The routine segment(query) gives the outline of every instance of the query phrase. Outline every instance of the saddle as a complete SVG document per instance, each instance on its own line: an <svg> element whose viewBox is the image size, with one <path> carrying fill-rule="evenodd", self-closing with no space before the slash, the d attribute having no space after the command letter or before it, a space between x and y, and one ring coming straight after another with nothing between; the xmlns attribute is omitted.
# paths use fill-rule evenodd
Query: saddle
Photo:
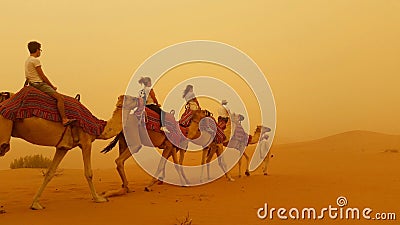
<svg viewBox="0 0 400 225"><path fill-rule="evenodd" d="M211 118L214 122L216 125L215 135L214 140L217 144L223 143L226 139L226 137L224 133L225 127L226 129L226 124L225 122L221 122L217 123L215 119L211 116L208 116L208 118ZM215 129L213 123L212 123L207 120L208 121L200 125L200 127L199 127L201 131L206 131L212 133L214 133L214 129ZM212 130L213 132L211 132Z"/></svg>
<svg viewBox="0 0 400 225"><path fill-rule="evenodd" d="M32 117L36 117L55 122L61 122L61 117L58 111L56 100L44 93L31 86L25 86L11 98L0 105L0 115L9 120L14 121ZM106 121L97 119L89 110L76 99L68 96L64 96L65 113L68 118L77 120L75 125L82 128L84 132L96 136L100 135L106 125Z"/></svg>
<svg viewBox="0 0 400 225"><path fill-rule="evenodd" d="M181 117L180 121L179 119L179 124L184 127L188 127L190 124L193 117L193 111L188 108L187 107L185 111Z"/></svg>
<svg viewBox="0 0 400 225"><path fill-rule="evenodd" d="M226 142L223 143L225 147L236 148L239 146L237 145L243 146L243 144L244 142L246 147L252 140L252 136L246 133L244 129L241 125L242 124L237 124L237 125L233 134L230 140Z"/></svg>

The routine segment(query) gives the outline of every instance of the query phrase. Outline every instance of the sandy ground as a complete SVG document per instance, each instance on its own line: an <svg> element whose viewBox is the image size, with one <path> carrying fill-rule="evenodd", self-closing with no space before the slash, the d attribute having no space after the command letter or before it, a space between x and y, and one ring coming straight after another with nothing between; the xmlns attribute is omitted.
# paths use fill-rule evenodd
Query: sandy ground
<svg viewBox="0 0 400 225"><path fill-rule="evenodd" d="M130 187L135 191L123 196L111 198L109 202L98 204L92 202L89 190L82 170L68 169L61 170L48 186L43 195L41 202L47 209L40 211L33 211L29 209L33 196L44 178L39 169L0 170L0 203L6 211L0 218L0 225L30 225L65 224L72 225L147 224L174 225L189 213L193 225L200 224L235 224L240 225L267 224L397 224L400 219L400 175L400 137L361 131L353 131L313 141L274 146L272 150L274 157L270 160L269 176L264 176L260 168L249 177L237 178L237 167L231 173L238 179L234 182L229 182L224 178L203 186L182 188L166 184L154 186L152 193L142 191L151 178L130 160L127 170ZM377 212L396 212L397 221L358 220L330 220L326 215L324 220L280 220L275 215L273 219L260 220L257 216L257 210L266 203L270 207L298 208L313 207L319 210L330 205L337 207L336 201L339 196L345 196L349 202L346 207L373 208L372 216ZM119 178L115 169L94 169L94 183L99 192L119 188L120 184ZM254 148L250 147L246 150L251 154Z"/></svg>

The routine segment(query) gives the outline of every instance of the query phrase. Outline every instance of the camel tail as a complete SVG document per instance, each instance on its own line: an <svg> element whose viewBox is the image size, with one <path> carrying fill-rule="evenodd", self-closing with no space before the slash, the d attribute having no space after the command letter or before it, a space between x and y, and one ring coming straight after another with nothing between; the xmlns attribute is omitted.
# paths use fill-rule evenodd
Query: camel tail
<svg viewBox="0 0 400 225"><path fill-rule="evenodd" d="M109 145L102 150L102 151L100 152L105 154L109 152L115 147L119 140L120 135L122 135L122 132L120 133L115 137L113 141L111 141Z"/></svg>

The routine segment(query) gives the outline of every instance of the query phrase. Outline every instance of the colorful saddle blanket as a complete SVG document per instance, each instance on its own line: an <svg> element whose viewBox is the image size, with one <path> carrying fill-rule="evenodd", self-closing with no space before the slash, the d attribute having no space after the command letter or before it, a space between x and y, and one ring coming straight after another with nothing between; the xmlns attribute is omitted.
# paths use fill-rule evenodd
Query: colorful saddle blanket
<svg viewBox="0 0 400 225"><path fill-rule="evenodd" d="M211 118L214 122L214 123L213 124L210 120L206 120L206 122L201 122L199 127L201 131L207 131L211 133L215 133L214 141L219 144L224 142L226 139L226 137L224 133L224 129L226 128L226 124L224 123L217 123L215 119L212 117L208 117L206 118ZM214 130L215 128L214 124L215 122L216 126L216 131Z"/></svg>
<svg viewBox="0 0 400 225"><path fill-rule="evenodd" d="M246 133L243 127L239 124L238 124L235 129L233 136L232 135L231 140L235 140L239 142L240 143L246 143L246 146L251 142L252 138L252 136ZM228 142L227 145L229 147L234 147L236 146L230 145Z"/></svg>
<svg viewBox="0 0 400 225"><path fill-rule="evenodd" d="M193 116L193 111L188 108L189 109L186 109L181 118L179 121L179 124L184 127L188 127L189 126Z"/></svg>
<svg viewBox="0 0 400 225"><path fill-rule="evenodd" d="M0 114L7 119L14 121L32 117L37 117L51 121L57 122L61 122L61 117L57 108L57 103L55 99L33 87L26 86L9 99L1 103L0 104ZM101 134L106 125L106 121L97 119L87 108L75 99L68 96L64 96L65 104L65 113L68 118L77 120L76 124L82 128L87 133L97 136Z"/></svg>
<svg viewBox="0 0 400 225"><path fill-rule="evenodd" d="M137 110L134 112L143 125L145 125L147 130L150 130L161 133L164 131L161 131L160 116L158 113L150 109L151 108L144 107L144 109L140 108L141 104L139 101L139 106ZM186 136L187 136L187 132L185 129L181 129L178 123L175 119L173 115L171 113L167 113L165 112L164 124L166 128L167 128L169 132L168 134L168 138L174 142L172 143L179 143L181 142L183 138L181 134L181 132ZM144 110L144 112L140 113L140 110Z"/></svg>

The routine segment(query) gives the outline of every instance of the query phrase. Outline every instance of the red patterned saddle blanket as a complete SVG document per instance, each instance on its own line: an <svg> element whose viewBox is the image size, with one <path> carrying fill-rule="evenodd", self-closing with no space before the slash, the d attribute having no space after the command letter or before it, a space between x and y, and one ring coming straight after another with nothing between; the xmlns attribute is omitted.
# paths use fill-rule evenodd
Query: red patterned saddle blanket
<svg viewBox="0 0 400 225"><path fill-rule="evenodd" d="M145 125L147 130L150 130L156 132L162 133L160 121L161 119L159 114L149 108L145 107L143 115L136 112L135 113L141 121L143 125L144 123ZM167 128L169 132L168 136L171 140L172 137L174 143L180 143L182 137L180 134L181 130L186 137L187 133L185 129L182 130L172 114L170 113L165 113L164 124L166 128Z"/></svg>
<svg viewBox="0 0 400 225"><path fill-rule="evenodd" d="M7 119L14 121L32 117L37 117L51 121L57 122L61 122L61 117L57 108L57 103L55 99L33 87L26 86L9 99L1 103L0 104L0 114ZM77 120L76 124L82 128L87 133L97 136L101 134L106 125L106 121L97 119L87 108L74 98L68 96L64 96L65 106L65 113L68 118Z"/></svg>
<svg viewBox="0 0 400 225"><path fill-rule="evenodd" d="M188 127L189 126L193 116L193 111L188 108L187 108L181 117L179 121L179 124L184 127Z"/></svg>
<svg viewBox="0 0 400 225"><path fill-rule="evenodd" d="M252 136L246 133L243 127L239 124L238 124L235 129L234 133L231 138L231 140L235 140L240 142L242 143L246 143L246 146L251 142L252 138ZM229 145L229 143L224 143L225 146L230 147L234 147L236 146Z"/></svg>
<svg viewBox="0 0 400 225"><path fill-rule="evenodd" d="M224 142L226 139L226 137L224 133L224 129L226 128L226 123L222 122L218 123L216 121L213 117L205 117L207 118L211 118L214 122L209 121L211 120L206 120L206 122L201 122L200 125L200 130L204 131L208 131L212 133L216 132L215 133L214 141L219 144ZM217 129L214 131L215 127ZM213 125L215 124L216 126Z"/></svg>

